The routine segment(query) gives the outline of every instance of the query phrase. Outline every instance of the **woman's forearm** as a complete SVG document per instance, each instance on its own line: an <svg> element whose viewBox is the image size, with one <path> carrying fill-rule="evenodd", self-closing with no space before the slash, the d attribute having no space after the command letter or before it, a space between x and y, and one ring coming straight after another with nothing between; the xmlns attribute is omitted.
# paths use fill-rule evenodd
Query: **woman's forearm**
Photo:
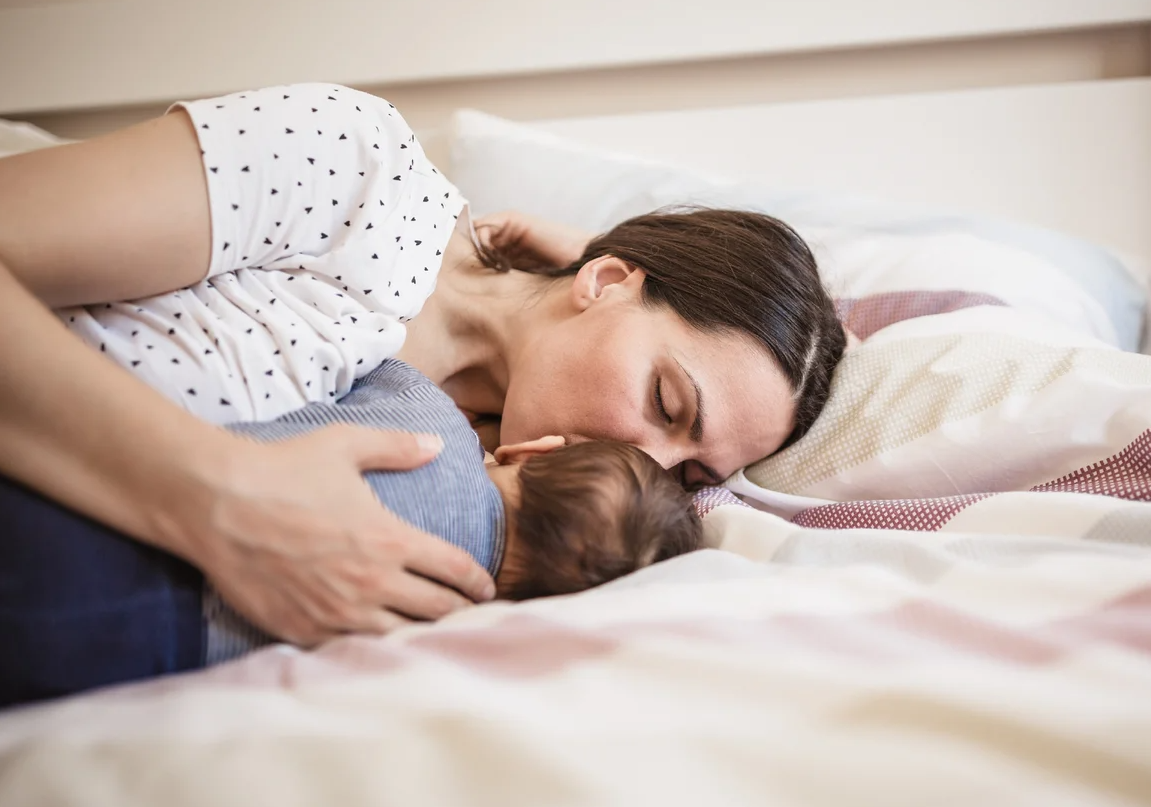
<svg viewBox="0 0 1151 807"><path fill-rule="evenodd" d="M105 524L193 561L198 548L178 524L192 508L211 506L212 488L225 472L230 452L239 439L192 416L121 368L103 358L68 332L61 322L0 264L0 472Z"/></svg>

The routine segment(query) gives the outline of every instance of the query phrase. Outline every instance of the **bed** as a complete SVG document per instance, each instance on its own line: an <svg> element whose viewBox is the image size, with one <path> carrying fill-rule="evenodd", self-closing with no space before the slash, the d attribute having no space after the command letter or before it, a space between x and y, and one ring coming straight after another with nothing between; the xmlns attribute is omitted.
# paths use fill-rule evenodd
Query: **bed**
<svg viewBox="0 0 1151 807"><path fill-rule="evenodd" d="M113 689L0 715L0 805L590 804L1151 804L1151 373L1147 321L1151 248L1151 2L975 3L927 14L917 3L877 3L866 21L846 3L803 4L786 30L729 23L781 14L780 2L746 10L721 1L710 16L651 23L675 44L675 55L644 39L626 64L609 48L588 56L561 42L520 55L481 54L438 75L350 59L336 78L414 101L426 147L481 213L513 206L596 230L662 204L722 204L760 209L790 221L813 246L846 326L860 339L838 372L829 408L804 440L696 496L710 547L578 595L515 604L493 603L381 639L345 638L308 653L280 645L205 672ZM47 80L0 93L0 115L30 120L62 136L84 136L181 94L228 89L270 67L214 66L198 87L178 63L167 75L126 76L105 65L81 88ZM29 36L66 23L91 24L89 4L28 9L0 7ZM595 30L596 7L559 13L576 36ZM115 14L160 14L120 2ZM300 78L279 62L274 81ZM637 85L657 96L625 100Z"/></svg>

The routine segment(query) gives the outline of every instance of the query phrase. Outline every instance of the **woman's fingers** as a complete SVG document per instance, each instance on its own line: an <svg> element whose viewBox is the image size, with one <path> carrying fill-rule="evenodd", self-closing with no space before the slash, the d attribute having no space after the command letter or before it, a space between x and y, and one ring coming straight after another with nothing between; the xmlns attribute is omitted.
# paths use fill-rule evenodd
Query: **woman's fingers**
<svg viewBox="0 0 1151 807"><path fill-rule="evenodd" d="M518 211L508 210L478 218L476 222L477 232L483 231L482 238L487 238L489 244L506 252L513 258L523 258L538 265L566 266L578 260L591 239L592 235L578 229L528 215Z"/></svg>
<svg viewBox="0 0 1151 807"><path fill-rule="evenodd" d="M403 615L387 609L365 609L353 625L344 630L349 633L361 633L382 635L387 634L404 626L412 624L412 620Z"/></svg>
<svg viewBox="0 0 1151 807"><path fill-rule="evenodd" d="M360 471L379 470L409 470L423 465L435 458L443 447L443 441L438 435L388 431L348 425L334 425L315 433L316 440L331 441L342 448Z"/></svg>
<svg viewBox="0 0 1151 807"><path fill-rule="evenodd" d="M407 570L452 588L473 601L480 602L492 599L495 595L495 584L491 577L468 553L436 537L412 530L414 535L407 542L407 553L404 565Z"/></svg>
<svg viewBox="0 0 1151 807"><path fill-rule="evenodd" d="M406 572L391 578L387 582L386 598L384 604L388 611L414 619L425 620L437 620L472 605L472 601L463 596L455 590L418 575Z"/></svg>

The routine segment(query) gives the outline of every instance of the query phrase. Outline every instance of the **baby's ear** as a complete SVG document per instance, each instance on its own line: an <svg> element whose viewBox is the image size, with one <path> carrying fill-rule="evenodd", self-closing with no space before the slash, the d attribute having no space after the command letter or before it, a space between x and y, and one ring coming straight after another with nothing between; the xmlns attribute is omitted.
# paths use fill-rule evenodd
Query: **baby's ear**
<svg viewBox="0 0 1151 807"><path fill-rule="evenodd" d="M565 441L563 437L555 435L549 435L534 440L499 447L495 450L494 455L496 462L502 465L522 463L534 455L548 453L565 445Z"/></svg>

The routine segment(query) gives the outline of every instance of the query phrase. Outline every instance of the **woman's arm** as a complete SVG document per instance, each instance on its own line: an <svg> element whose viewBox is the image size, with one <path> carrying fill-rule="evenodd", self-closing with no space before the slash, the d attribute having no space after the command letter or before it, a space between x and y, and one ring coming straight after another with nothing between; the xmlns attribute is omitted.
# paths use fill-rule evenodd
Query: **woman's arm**
<svg viewBox="0 0 1151 807"><path fill-rule="evenodd" d="M421 444L416 436L336 427L279 444L252 444L194 418L122 369L81 344L0 265L0 472L100 521L189 560L214 580L224 597L253 622L277 635L306 645L346 631L386 631L411 618L437 618L467 603L453 588L475 600L489 599L495 592L489 577L465 552L410 527L379 506L360 476L367 469L407 469L427 462L439 449Z"/></svg>
<svg viewBox="0 0 1151 807"><path fill-rule="evenodd" d="M194 284L204 277L209 266L210 228L206 180L198 154L199 146L187 113L177 112L100 138L0 159L0 259L31 292L50 307L125 300L167 292Z"/></svg>
<svg viewBox="0 0 1151 807"><path fill-rule="evenodd" d="M199 421L73 337L40 301L55 306L130 298L165 292L196 282L208 272L210 231L207 195L196 137L184 112L96 140L0 160L0 471L87 515L188 559L212 578L225 597L248 618L276 635L305 643L348 630L385 630L407 617L436 618L466 602L454 589L473 599L488 599L494 592L490 578L466 553L405 525L377 504L360 477L361 470L411 468L435 454L419 448L413 436L330 428L301 439L274 445L253 445Z"/></svg>

